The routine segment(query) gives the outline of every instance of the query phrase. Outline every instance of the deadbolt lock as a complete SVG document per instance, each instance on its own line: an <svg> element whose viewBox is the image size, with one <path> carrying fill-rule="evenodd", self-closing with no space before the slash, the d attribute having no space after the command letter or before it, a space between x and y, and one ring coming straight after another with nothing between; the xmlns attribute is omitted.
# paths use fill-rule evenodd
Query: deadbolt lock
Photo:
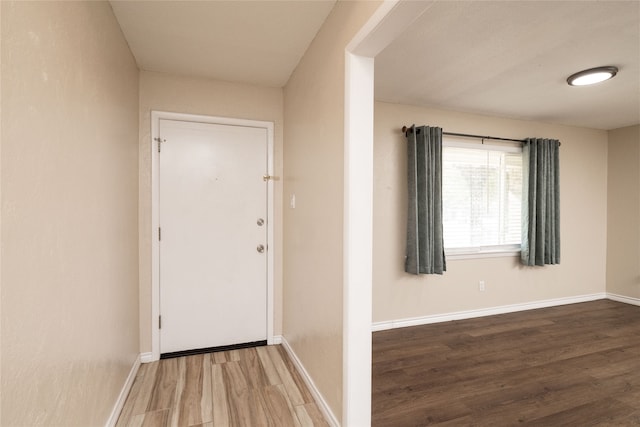
<svg viewBox="0 0 640 427"><path fill-rule="evenodd" d="M262 226L264 223L264 219L260 218L257 221L257 225L260 226Z"/></svg>
<svg viewBox="0 0 640 427"><path fill-rule="evenodd" d="M264 245L260 244L259 244L256 249L258 253L263 253L265 249Z"/></svg>

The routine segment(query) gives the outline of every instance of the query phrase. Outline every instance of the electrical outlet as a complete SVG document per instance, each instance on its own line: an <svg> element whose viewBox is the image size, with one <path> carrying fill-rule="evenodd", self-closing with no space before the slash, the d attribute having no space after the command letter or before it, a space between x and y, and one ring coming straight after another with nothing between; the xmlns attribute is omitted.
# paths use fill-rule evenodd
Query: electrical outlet
<svg viewBox="0 0 640 427"><path fill-rule="evenodd" d="M485 282L484 280L480 280L478 286L479 291L484 292L485 290Z"/></svg>

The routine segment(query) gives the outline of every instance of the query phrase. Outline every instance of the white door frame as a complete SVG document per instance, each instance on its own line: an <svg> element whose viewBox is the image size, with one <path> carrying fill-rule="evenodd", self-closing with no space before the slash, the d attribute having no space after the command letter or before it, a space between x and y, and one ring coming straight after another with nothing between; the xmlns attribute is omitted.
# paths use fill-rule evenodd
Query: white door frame
<svg viewBox="0 0 640 427"><path fill-rule="evenodd" d="M159 223L159 156L156 138L159 138L159 124L161 119L213 124L263 128L267 130L267 165L268 175L273 176L274 135L274 122L188 114L159 111L151 111L151 179L152 213L151 230L152 242L151 246L152 254L151 325L152 362L160 359L160 331L158 322L160 309L160 287L159 283L160 271L160 246L157 238ZM273 297L274 293L274 202L274 185L273 180L267 180L267 187L267 282L267 341L269 345L274 343L273 327L274 321Z"/></svg>
<svg viewBox="0 0 640 427"><path fill-rule="evenodd" d="M343 402L342 425L347 426L366 426L371 424L372 301L373 277L373 172L374 118L374 58L415 20L434 4L435 0L421 1L385 0L368 21L354 37L345 50L344 183L343 278Z"/></svg>

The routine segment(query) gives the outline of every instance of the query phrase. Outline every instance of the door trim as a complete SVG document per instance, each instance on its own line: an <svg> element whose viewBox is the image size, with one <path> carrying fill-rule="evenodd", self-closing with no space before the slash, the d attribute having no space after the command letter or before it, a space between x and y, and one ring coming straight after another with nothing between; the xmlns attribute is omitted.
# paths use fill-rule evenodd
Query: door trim
<svg viewBox="0 0 640 427"><path fill-rule="evenodd" d="M151 239L152 263L151 286L151 329L152 361L160 360L160 332L158 321L160 310L160 288L159 284L160 270L160 246L157 238L159 223L159 155L155 139L159 137L159 125L161 119L202 123L262 128L267 130L267 165L268 175L274 176L273 164L274 150L274 122L178 113L159 111L151 111L151 194L152 202ZM274 215L274 185L273 180L267 180L267 187L267 283L267 344L273 344L274 308L273 298L274 294Z"/></svg>

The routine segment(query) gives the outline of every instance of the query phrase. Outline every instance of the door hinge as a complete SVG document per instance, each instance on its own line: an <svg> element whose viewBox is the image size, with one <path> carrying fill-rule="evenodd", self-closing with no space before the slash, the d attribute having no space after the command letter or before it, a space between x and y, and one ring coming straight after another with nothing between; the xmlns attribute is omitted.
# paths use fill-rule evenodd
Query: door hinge
<svg viewBox="0 0 640 427"><path fill-rule="evenodd" d="M157 142L158 152L159 154L161 151L161 143L165 140L163 140L159 137L157 137L153 140Z"/></svg>
<svg viewBox="0 0 640 427"><path fill-rule="evenodd" d="M161 316L160 314L159 319L158 328L161 329L162 325Z"/></svg>
<svg viewBox="0 0 640 427"><path fill-rule="evenodd" d="M161 241L161 229L162 228L158 227L158 240Z"/></svg>

